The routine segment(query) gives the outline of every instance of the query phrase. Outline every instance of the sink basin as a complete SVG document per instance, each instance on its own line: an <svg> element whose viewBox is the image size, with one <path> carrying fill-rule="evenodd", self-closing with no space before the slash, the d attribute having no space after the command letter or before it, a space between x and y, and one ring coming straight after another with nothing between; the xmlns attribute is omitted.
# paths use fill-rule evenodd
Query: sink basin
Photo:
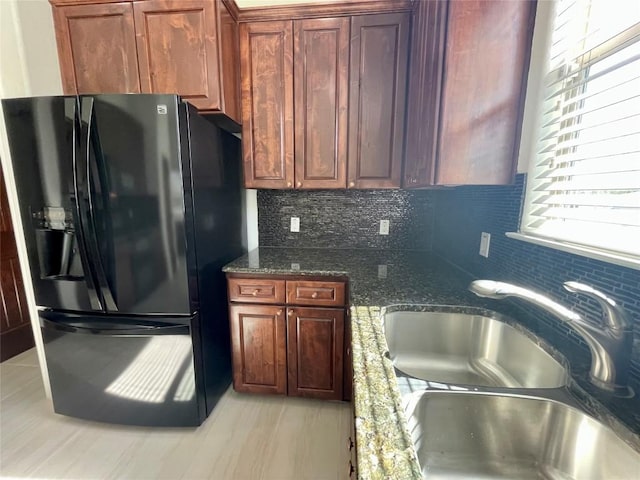
<svg viewBox="0 0 640 480"><path fill-rule="evenodd" d="M384 315L384 329L391 359L396 369L418 379L445 383L492 387L523 388L553 388L565 386L569 378L568 370L524 334L508 324L487 316L459 313L437 312L392 311Z"/></svg>
<svg viewBox="0 0 640 480"><path fill-rule="evenodd" d="M591 417L572 407L555 401L529 397L462 392L427 391L414 394L407 399L406 411L409 427L424 477L429 479L484 478L513 479L600 479L604 480L640 478L640 455L615 435L613 431Z"/></svg>

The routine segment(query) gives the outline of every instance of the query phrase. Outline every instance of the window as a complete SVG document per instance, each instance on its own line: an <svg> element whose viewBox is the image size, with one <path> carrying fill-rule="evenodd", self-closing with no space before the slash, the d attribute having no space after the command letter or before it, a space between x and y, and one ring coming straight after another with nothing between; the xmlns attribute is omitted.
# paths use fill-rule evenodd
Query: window
<svg viewBox="0 0 640 480"><path fill-rule="evenodd" d="M631 1L615 2L604 0L557 0L555 4L543 87L535 157L530 159L520 234L544 244L546 239L560 248L606 259L618 259L618 263L640 269L640 2Z"/></svg>

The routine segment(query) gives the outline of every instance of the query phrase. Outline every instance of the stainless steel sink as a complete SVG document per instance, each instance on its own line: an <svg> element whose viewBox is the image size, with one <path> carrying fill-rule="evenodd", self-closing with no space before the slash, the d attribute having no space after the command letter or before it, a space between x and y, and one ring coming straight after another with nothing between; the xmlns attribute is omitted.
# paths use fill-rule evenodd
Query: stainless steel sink
<svg viewBox="0 0 640 480"><path fill-rule="evenodd" d="M513 479L579 479L626 480L640 478L640 456L607 427L577 409L556 401L529 397L480 393L436 391L425 391L408 396L405 407L410 430L424 477L429 479L484 478Z"/></svg>
<svg viewBox="0 0 640 480"><path fill-rule="evenodd" d="M567 385L569 377L567 369L524 334L506 323L484 316L460 313L435 312L393 311L384 314L384 329L391 359L397 369L406 374L424 380L453 384L461 384L491 387L526 388L554 388Z"/></svg>

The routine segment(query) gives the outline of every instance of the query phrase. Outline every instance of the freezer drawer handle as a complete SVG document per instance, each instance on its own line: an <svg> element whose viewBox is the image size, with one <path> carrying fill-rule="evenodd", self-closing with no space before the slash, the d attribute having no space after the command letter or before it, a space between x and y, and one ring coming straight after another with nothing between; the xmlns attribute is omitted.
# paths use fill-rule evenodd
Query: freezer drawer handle
<svg viewBox="0 0 640 480"><path fill-rule="evenodd" d="M178 325L172 324L164 326L152 326L132 325L131 328L106 328L84 327L61 322L57 322L44 318L40 318L41 326L44 328L70 333L93 335L128 336L173 335L190 335L189 328L187 325Z"/></svg>

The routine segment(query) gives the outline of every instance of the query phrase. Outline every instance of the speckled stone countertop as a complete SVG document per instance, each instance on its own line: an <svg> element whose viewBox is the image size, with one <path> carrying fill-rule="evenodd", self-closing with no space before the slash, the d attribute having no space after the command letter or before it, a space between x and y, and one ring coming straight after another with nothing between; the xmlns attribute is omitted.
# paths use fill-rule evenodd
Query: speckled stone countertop
<svg viewBox="0 0 640 480"><path fill-rule="evenodd" d="M401 251L325 249L303 249L259 247L222 268L226 272L255 274L348 276L350 287L354 392L353 398L356 418L356 434L358 479L422 479L421 469L411 440L402 406L402 397L392 363L386 356L387 349L380 315L392 305L404 304L414 308L431 308L435 305L459 307L463 306L500 309L508 315L514 313L508 302L498 303L479 298L467 291L470 277L439 257L423 252ZM639 435L627 431L619 421L572 380L570 387L591 413L625 436L628 443L640 445ZM566 360L541 339L542 346L561 360Z"/></svg>

